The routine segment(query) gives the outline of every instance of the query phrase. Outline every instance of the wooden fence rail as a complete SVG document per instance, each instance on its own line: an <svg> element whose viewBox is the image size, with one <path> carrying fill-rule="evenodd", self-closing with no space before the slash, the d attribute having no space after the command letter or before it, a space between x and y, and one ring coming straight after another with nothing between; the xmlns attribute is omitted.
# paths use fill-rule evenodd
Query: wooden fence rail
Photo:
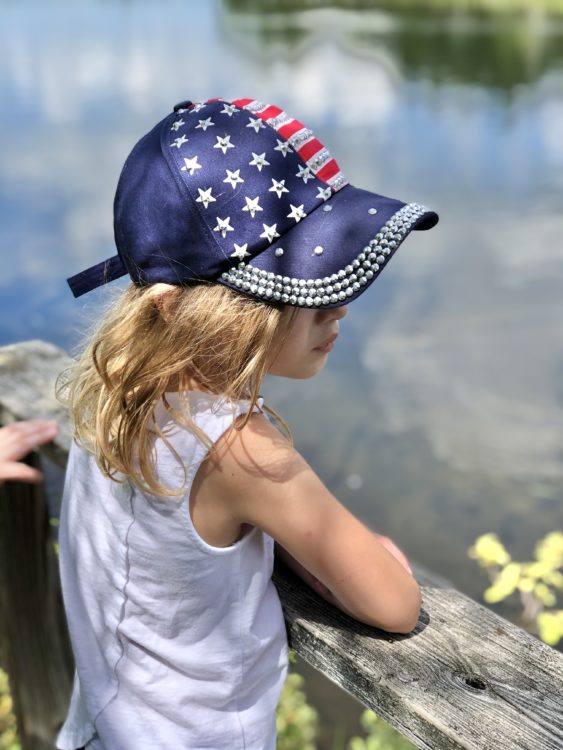
<svg viewBox="0 0 563 750"><path fill-rule="evenodd" d="M430 750L563 750L563 655L455 589L448 581L411 562L423 594L421 616L415 629L409 635L391 634L363 625L330 606L285 568L276 566L274 580L281 598L291 646L306 661L383 718L419 748ZM72 665L43 491L40 487L6 482L0 497L0 658L10 674L23 750L52 748L54 735L64 718L71 685ZM61 428L56 440L40 451L64 469L71 439L69 419L54 397L54 379L71 361L63 350L39 340L0 347L0 423L37 417L57 419Z"/></svg>

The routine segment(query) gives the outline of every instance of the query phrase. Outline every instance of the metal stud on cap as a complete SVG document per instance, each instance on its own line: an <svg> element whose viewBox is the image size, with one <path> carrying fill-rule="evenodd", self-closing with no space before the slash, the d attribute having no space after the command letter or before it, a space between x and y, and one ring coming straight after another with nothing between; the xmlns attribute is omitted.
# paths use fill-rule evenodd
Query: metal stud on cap
<svg viewBox="0 0 563 750"><path fill-rule="evenodd" d="M283 255L284 251L282 248L276 248L275 252L275 256L277 257L281 257Z"/></svg>
<svg viewBox="0 0 563 750"><path fill-rule="evenodd" d="M321 255L323 252L323 247L321 246L316 246L314 249L314 254L317 255Z"/></svg>
<svg viewBox="0 0 563 750"><path fill-rule="evenodd" d="M373 215L375 215L377 213L377 209L373 207L372 207L368 209L368 214Z"/></svg>

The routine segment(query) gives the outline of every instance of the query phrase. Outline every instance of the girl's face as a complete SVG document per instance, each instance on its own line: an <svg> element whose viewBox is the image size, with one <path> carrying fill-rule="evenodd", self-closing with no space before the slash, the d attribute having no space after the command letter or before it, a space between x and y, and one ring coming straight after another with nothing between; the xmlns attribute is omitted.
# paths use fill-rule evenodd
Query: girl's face
<svg viewBox="0 0 563 750"><path fill-rule="evenodd" d="M347 305L324 310L318 309L299 308L289 333L282 347L268 369L269 374L298 379L304 379L312 377L322 369L339 331L339 320L346 315L348 310Z"/></svg>

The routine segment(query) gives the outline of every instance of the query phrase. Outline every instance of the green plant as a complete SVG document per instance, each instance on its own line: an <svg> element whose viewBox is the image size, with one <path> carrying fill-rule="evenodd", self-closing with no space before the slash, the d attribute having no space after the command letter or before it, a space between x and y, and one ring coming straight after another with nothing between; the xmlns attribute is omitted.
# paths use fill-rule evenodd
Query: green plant
<svg viewBox="0 0 563 750"><path fill-rule="evenodd" d="M535 545L535 561L521 563L513 561L496 534L488 533L478 537L468 551L469 556L477 561L479 565L487 570L492 584L484 591L483 600L489 603L499 602L518 591L523 608L518 623L530 632L538 635L540 639L550 645L556 645L563 637L563 610L545 611L545 608L555 607L557 600L555 590L563 590L563 531L554 531L549 533Z"/></svg>
<svg viewBox="0 0 563 750"><path fill-rule="evenodd" d="M367 710L363 712L360 720L362 727L367 734L366 738L354 737L350 740L347 750L415 750L415 746L402 736L392 727L379 717L373 711Z"/></svg>
<svg viewBox="0 0 563 750"><path fill-rule="evenodd" d="M316 740L318 729L318 715L315 709L307 703L305 694L303 690L304 678L296 673L289 673L283 688L277 712L276 720L278 736L277 741L277 750L317 750ZM290 651L290 663L295 661L295 653Z"/></svg>
<svg viewBox="0 0 563 750"><path fill-rule="evenodd" d="M0 668L0 750L21 750L17 734L16 720L13 711L12 701L10 692L8 675L4 670Z"/></svg>

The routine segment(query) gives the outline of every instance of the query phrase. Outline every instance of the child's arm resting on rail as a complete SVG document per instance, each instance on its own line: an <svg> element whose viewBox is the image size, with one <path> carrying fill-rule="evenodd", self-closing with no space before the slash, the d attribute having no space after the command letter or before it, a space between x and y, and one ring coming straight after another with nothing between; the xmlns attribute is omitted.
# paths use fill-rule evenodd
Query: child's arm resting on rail
<svg viewBox="0 0 563 750"><path fill-rule="evenodd" d="M304 581L311 588L327 601L353 617L356 616L346 608L323 583L316 578L284 548L276 540L275 545L275 555ZM412 575L412 572L407 560L403 554L390 538L377 534L373 532L375 537L392 553Z"/></svg>
<svg viewBox="0 0 563 750"><path fill-rule="evenodd" d="M322 594L324 585L329 594L325 597L358 620L391 632L409 633L415 626L420 612L421 596L417 582L381 541L334 497L303 458L262 414L254 414L243 429L223 436L217 443L217 461L213 470L206 477L213 491L226 495L238 522L257 526L273 537L281 547L323 586L314 586Z"/></svg>

